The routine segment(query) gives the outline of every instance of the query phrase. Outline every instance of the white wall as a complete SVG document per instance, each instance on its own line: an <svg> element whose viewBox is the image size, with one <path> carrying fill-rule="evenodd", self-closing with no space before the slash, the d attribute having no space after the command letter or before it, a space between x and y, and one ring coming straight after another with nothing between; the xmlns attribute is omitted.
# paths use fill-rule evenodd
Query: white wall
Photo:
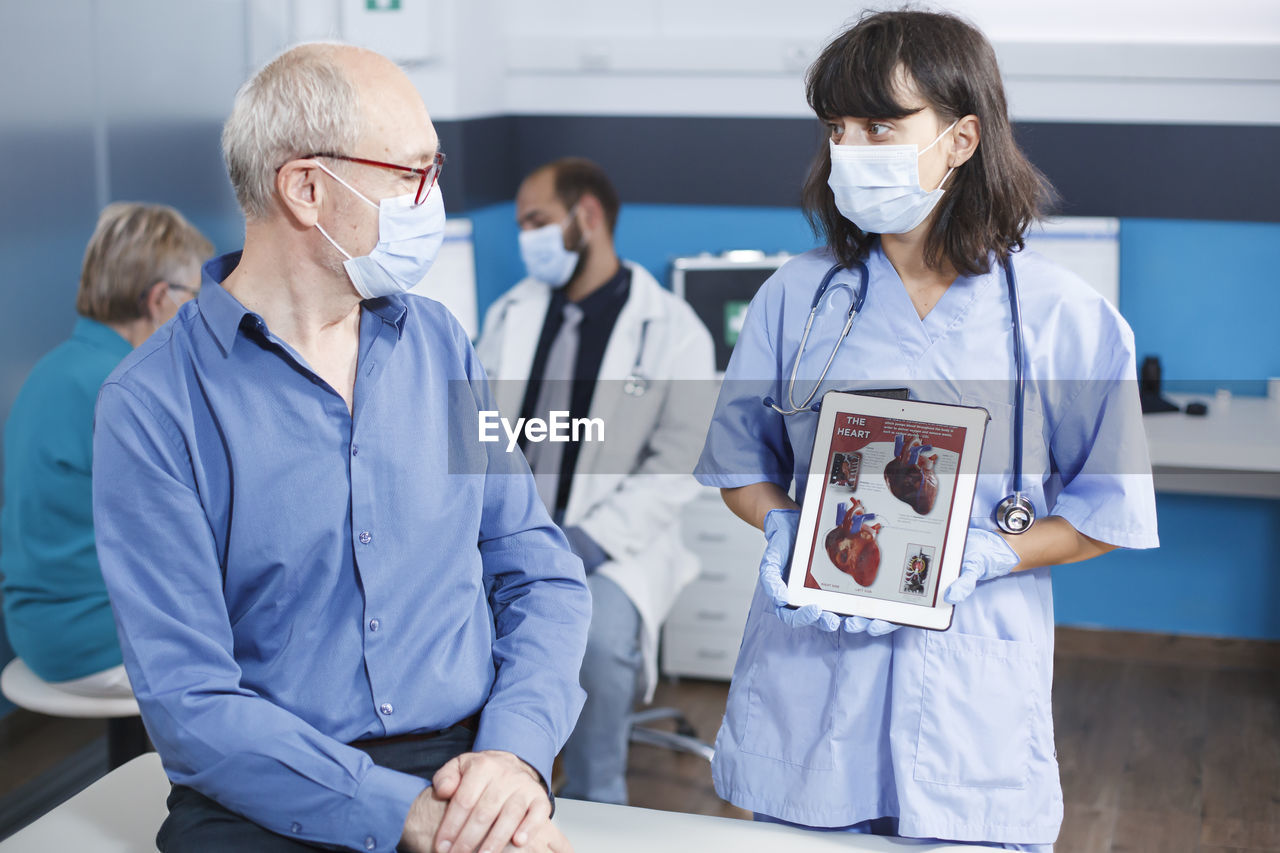
<svg viewBox="0 0 1280 853"><path fill-rule="evenodd" d="M497 0L402 0L402 7L424 7L428 24L422 29L422 55L402 64L422 95L434 119L453 119L502 114L505 105L504 90L505 65L503 58L504 41L495 25L499 20ZM245 6L247 36L253 68L259 67L285 47L298 41L317 39L339 39L387 52L379 40L361 37L369 27L348 23L364 5L363 0L235 0ZM379 13L367 13L365 18L377 18Z"/></svg>
<svg viewBox="0 0 1280 853"><path fill-rule="evenodd" d="M603 3L586 0L501 0L508 59L506 109L515 113L805 116L801 74L825 41L858 14L859 6L838 0L652 0L646 3ZM1220 0L1209 9L1194 0L1047 0L952 0L945 7L968 17L989 34L999 54L1015 119L1280 124L1280 3L1273 0Z"/></svg>
<svg viewBox="0 0 1280 853"><path fill-rule="evenodd" d="M408 68L435 118L456 119L507 113L768 116L807 116L802 89L802 73L823 43L858 14L858 5L840 0L402 0L402 6L423 9L422 56ZM1046 0L953 0L947 6L973 19L997 46L1016 119L1280 124L1280 3L1275 0L1215 0L1211 8L1189 0ZM0 0L0 53L29 85L6 87L0 102L23 123L86 121L99 114L118 119L217 119L225 115L237 84L283 47L300 39L352 37L344 21L363 0L61 0L38 3ZM74 97L47 98L40 79L75 78L78 84L59 87Z"/></svg>

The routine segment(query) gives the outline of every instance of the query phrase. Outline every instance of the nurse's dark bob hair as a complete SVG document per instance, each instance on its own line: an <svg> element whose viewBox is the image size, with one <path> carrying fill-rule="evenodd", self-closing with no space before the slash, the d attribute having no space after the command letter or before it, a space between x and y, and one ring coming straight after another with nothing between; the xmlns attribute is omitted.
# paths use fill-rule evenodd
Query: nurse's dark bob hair
<svg viewBox="0 0 1280 853"><path fill-rule="evenodd" d="M806 85L807 102L822 121L833 121L841 118L898 119L919 111L902 103L903 87L914 90L939 116L942 127L971 113L980 121L980 142L970 159L953 171L945 192L931 216L924 252L925 263L936 269L948 262L962 276L989 271L991 252L998 257L1022 247L1024 231L1058 199L1047 179L1024 157L1013 137L995 52L980 31L955 16L906 10L870 13L829 43L808 71ZM828 144L825 139L803 186L803 207L808 220L843 266L851 266L866 256L876 236L862 231L838 213L828 181L831 165Z"/></svg>

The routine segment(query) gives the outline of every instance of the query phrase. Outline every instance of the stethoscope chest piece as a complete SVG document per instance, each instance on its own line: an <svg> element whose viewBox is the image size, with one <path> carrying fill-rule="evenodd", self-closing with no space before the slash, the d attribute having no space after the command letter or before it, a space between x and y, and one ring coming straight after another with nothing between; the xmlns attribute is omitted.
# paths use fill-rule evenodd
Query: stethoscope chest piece
<svg viewBox="0 0 1280 853"><path fill-rule="evenodd" d="M648 379L634 371L623 380L623 391L628 395L635 397L639 397L644 395L648 389L649 385Z"/></svg>
<svg viewBox="0 0 1280 853"><path fill-rule="evenodd" d="M996 506L995 513L995 520L999 529L1006 534L1015 535L1023 533L1031 527L1036 518L1036 512L1034 506L1026 496L1020 493L1015 493L1007 497Z"/></svg>

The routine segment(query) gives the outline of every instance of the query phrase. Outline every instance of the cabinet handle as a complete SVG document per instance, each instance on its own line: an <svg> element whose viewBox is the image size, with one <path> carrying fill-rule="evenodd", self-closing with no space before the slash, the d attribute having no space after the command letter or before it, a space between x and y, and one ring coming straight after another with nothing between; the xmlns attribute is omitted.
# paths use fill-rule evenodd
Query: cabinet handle
<svg viewBox="0 0 1280 853"><path fill-rule="evenodd" d="M706 621L721 621L726 618L726 614L721 611L716 611L698 610L696 612L696 616L699 620Z"/></svg>
<svg viewBox="0 0 1280 853"><path fill-rule="evenodd" d="M700 531L695 533L695 537L698 541L716 543L726 542L728 539L728 535L719 533L711 533Z"/></svg>
<svg viewBox="0 0 1280 853"><path fill-rule="evenodd" d="M705 571L700 574L700 579L710 582L715 583L723 582L727 577L727 573L720 571Z"/></svg>
<svg viewBox="0 0 1280 853"><path fill-rule="evenodd" d="M699 659L718 660L725 658L727 654L724 650L711 650L699 649L696 654Z"/></svg>

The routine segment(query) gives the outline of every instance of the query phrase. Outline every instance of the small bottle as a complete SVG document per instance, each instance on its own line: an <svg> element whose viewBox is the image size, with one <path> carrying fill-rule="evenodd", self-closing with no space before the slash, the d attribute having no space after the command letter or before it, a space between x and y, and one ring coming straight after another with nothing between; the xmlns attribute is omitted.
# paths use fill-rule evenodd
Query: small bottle
<svg viewBox="0 0 1280 853"><path fill-rule="evenodd" d="M1223 388L1217 388L1215 394L1215 402L1214 411L1219 412L1224 412L1229 409L1232 397L1232 393L1229 389Z"/></svg>

